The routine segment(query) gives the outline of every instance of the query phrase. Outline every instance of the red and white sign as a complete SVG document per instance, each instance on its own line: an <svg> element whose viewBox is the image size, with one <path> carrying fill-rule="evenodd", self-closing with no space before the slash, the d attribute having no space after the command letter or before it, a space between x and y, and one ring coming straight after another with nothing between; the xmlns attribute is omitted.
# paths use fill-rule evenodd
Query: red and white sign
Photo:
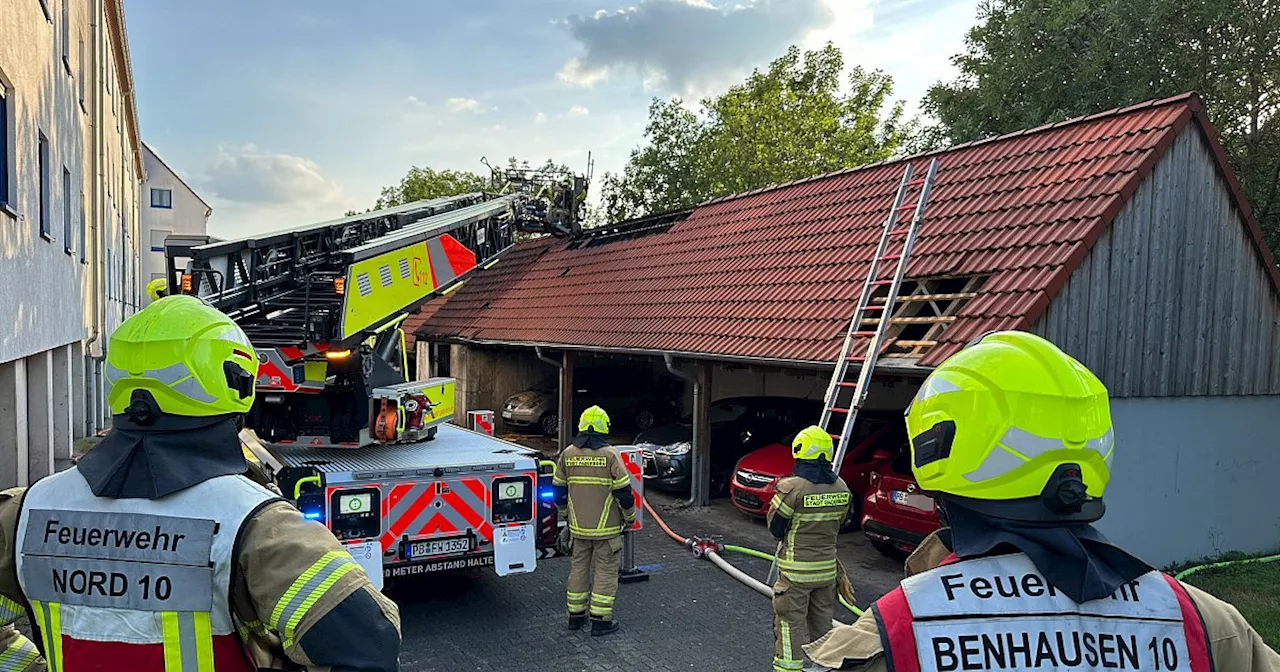
<svg viewBox="0 0 1280 672"><path fill-rule="evenodd" d="M491 436L494 435L494 412L489 410L482 410L478 411L469 411L471 427L473 431L486 434Z"/></svg>

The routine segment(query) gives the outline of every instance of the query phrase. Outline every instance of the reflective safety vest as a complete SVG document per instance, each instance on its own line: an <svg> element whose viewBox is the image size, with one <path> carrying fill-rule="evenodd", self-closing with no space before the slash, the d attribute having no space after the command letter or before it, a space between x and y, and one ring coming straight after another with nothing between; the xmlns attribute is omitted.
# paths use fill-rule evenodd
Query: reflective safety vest
<svg viewBox="0 0 1280 672"><path fill-rule="evenodd" d="M235 543L243 521L264 505L280 498L242 476L220 476L156 500L97 498L76 468L40 480L25 493L16 534L18 584L30 603L30 613L49 672L73 672L84 669L139 672L236 672L254 670L237 632L230 605L230 581Z"/></svg>
<svg viewBox="0 0 1280 672"><path fill-rule="evenodd" d="M1078 604L1052 587L1026 555L1018 553L960 561L953 555L935 569L908 578L872 606L891 671L898 672L941 672L961 670L995 670L1012 671L1066 669L1079 671L1132 670L1143 672L1212 672L1207 630L1193 601L1179 582L1155 570L1119 588L1113 596Z"/></svg>

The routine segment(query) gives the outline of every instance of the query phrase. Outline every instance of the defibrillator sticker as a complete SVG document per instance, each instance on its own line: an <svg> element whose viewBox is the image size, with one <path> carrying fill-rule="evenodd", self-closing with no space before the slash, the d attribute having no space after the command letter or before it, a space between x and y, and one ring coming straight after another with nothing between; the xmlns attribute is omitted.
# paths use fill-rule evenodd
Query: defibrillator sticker
<svg viewBox="0 0 1280 672"><path fill-rule="evenodd" d="M805 495L803 498L803 506L806 508L817 508L835 506L842 506L850 504L850 494L846 492L841 492L837 493L826 493Z"/></svg>
<svg viewBox="0 0 1280 672"><path fill-rule="evenodd" d="M1034 670L1067 669L1084 672L1114 670L1174 672L1190 669L1188 651L1181 623L1149 620L1091 617L1015 617L1011 618L949 619L915 622L913 626L921 672L950 672L958 670L1001 670L1015 672Z"/></svg>
<svg viewBox="0 0 1280 672"><path fill-rule="evenodd" d="M70 605L127 609L155 612L166 611L209 611L212 607L213 570L210 566L198 567L130 561L31 556L23 558L23 591L29 599Z"/></svg>
<svg viewBox="0 0 1280 672"><path fill-rule="evenodd" d="M29 511L22 551L25 556L50 556L154 562L201 567L209 565L215 525L213 520L140 514L36 509Z"/></svg>
<svg viewBox="0 0 1280 672"><path fill-rule="evenodd" d="M940 567L908 578L901 584L912 613L917 618L1056 613L1133 618L1148 618L1181 621L1182 613L1177 597L1159 572L1151 572L1121 586L1109 597L1078 604L1056 589L1038 572L1030 559L1020 553L972 560Z"/></svg>
<svg viewBox="0 0 1280 672"><path fill-rule="evenodd" d="M607 466L607 458L604 456L567 456L565 460L566 467L591 467L602 468Z"/></svg>

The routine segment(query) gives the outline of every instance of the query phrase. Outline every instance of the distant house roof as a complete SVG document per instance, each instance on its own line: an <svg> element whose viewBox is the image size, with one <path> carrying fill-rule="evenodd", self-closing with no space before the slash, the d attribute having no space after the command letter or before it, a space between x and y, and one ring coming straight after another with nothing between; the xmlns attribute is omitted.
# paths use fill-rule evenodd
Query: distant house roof
<svg viewBox="0 0 1280 672"><path fill-rule="evenodd" d="M212 207L175 171L147 144L144 141L143 145L144 151L157 161L163 167L198 200L206 209L206 217L212 213Z"/></svg>
<svg viewBox="0 0 1280 672"><path fill-rule="evenodd" d="M921 325L903 324L896 329L904 364L933 367L983 331L1031 326L1183 129L1194 120L1211 144L1272 279L1280 287L1280 277L1197 95L1183 95L955 147L930 155L872 165L708 202L664 232L596 245L546 237L521 244L493 267L479 271L456 293L427 304L410 325L421 337L483 343L515 344L825 364L836 359L906 161L922 170L932 156L940 159L939 171L907 273L915 293L954 297L956 301L904 303L920 311L931 302L937 311L919 312Z"/></svg>

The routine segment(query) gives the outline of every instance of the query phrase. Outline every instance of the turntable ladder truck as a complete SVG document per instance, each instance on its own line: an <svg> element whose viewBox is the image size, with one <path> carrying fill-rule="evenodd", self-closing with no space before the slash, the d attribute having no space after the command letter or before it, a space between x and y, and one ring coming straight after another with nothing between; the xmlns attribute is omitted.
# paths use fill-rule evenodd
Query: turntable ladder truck
<svg viewBox="0 0 1280 672"><path fill-rule="evenodd" d="M449 424L454 415L454 379L412 380L401 322L430 298L453 290L475 269L491 265L516 242L517 232L576 236L586 181L582 176L495 171L496 193L474 193L420 201L281 232L208 243L181 238L166 246L168 286L198 297L235 319L255 346L260 363L255 404L245 417L244 450L259 477L270 481L308 517L325 524L377 580L432 572L492 566L499 575L534 571L537 558L554 552L558 516L536 451Z"/></svg>

